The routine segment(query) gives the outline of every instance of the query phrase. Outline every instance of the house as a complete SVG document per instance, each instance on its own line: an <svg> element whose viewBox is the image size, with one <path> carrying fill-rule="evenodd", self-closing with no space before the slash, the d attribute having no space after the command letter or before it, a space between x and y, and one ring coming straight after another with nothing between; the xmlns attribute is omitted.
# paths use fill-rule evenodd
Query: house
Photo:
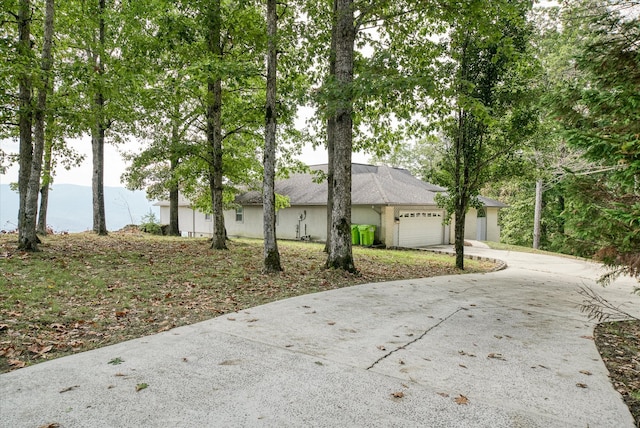
<svg viewBox="0 0 640 428"><path fill-rule="evenodd" d="M352 224L376 225L375 242L391 247L418 247L454 242L454 218L450 225L444 225L445 211L436 205L435 196L439 193L446 192L444 188L422 181L412 176L407 170L394 167L352 164ZM278 239L309 239L315 241L325 241L327 231L327 216L326 211L327 189L326 182L316 183L312 174L298 173L275 183L276 193L289 197L290 207L278 211L275 219ZM235 198L238 208L224 211L226 229L229 236L261 238L263 233L262 194L257 191L250 191ZM465 220L465 239L499 241L498 212L506 204L484 197L479 197L483 206L480 210L470 209ZM211 215L192 210L186 200L181 200L179 211L180 230L190 236L212 236L213 230ZM169 215L168 201L159 202L161 223L168 223ZM309 167L326 173L327 164Z"/></svg>

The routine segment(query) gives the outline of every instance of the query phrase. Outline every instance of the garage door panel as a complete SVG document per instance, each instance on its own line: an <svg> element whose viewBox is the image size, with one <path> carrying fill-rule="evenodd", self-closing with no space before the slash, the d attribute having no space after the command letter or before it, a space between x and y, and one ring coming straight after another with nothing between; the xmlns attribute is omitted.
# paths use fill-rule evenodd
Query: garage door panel
<svg viewBox="0 0 640 428"><path fill-rule="evenodd" d="M413 247L442 244L444 229L442 222L442 211L401 211L399 219L399 246L406 247Z"/></svg>

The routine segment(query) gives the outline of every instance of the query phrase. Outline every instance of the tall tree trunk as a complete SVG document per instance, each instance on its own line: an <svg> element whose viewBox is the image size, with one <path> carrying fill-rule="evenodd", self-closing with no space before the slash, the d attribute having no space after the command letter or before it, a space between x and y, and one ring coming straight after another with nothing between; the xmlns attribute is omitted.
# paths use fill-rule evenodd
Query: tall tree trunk
<svg viewBox="0 0 640 428"><path fill-rule="evenodd" d="M460 269L464 269L464 237L465 231L466 209L466 204L460 200L456 205L455 210L455 223L454 232L455 238L454 243L456 262L456 267Z"/></svg>
<svg viewBox="0 0 640 428"><path fill-rule="evenodd" d="M454 245L456 257L456 267L460 269L464 269L464 245L465 223L468 200L467 196L468 174L468 166L464 148L468 137L467 132L469 125L466 120L466 112L460 107L457 113L458 119L457 128L458 126L457 135L454 142L455 148L455 155L454 180L455 188L454 211L455 218L454 237Z"/></svg>
<svg viewBox="0 0 640 428"><path fill-rule="evenodd" d="M18 237L19 249L32 250L35 243L30 242L27 237L26 216L27 195L29 183L33 153L32 140L32 122L33 118L32 103L32 86L29 63L31 58L30 23L30 0L21 0L19 4L18 19L18 31L19 35L18 46L19 59L24 62L20 70L18 83L19 87L19 109L18 113L19 129L19 177L18 182L19 194Z"/></svg>
<svg viewBox="0 0 640 428"><path fill-rule="evenodd" d="M49 112L47 113L48 118L45 133L45 143L43 159L43 166L42 177L40 187L40 205L38 211L38 216L37 233L43 236L47 234L47 221L48 199L50 187L52 180L52 172L53 140L53 132L50 130L53 125L52 119L53 115Z"/></svg>
<svg viewBox="0 0 640 428"><path fill-rule="evenodd" d="M178 182L175 176L175 171L179 162L173 156L170 161L170 165L172 180L169 191L169 209L170 213L168 236L180 236L181 234L179 228L179 187Z"/></svg>
<svg viewBox="0 0 640 428"><path fill-rule="evenodd" d="M169 196L169 225L168 236L180 236L179 223L179 183L176 171L179 164L179 157L176 148L179 143L179 125L175 117L172 121L172 137L170 153L170 181Z"/></svg>
<svg viewBox="0 0 640 428"><path fill-rule="evenodd" d="M214 234L212 242L212 249L227 249L223 208L223 190L222 151L222 127L221 120L222 98L222 82L220 76L216 76L208 82L207 119L207 137L209 148L209 178L214 220ZM221 33L222 29L220 0L214 0L211 4L209 17L210 21L210 27L208 44L209 50L214 56L217 61L222 61Z"/></svg>
<svg viewBox="0 0 640 428"><path fill-rule="evenodd" d="M541 228L542 200L542 192L543 194L542 185L542 180L538 179L536 182L535 205L534 212L534 218L533 241L533 248L538 249L540 244Z"/></svg>
<svg viewBox="0 0 640 428"><path fill-rule="evenodd" d="M93 165L92 182L93 204L93 231L99 235L107 235L104 195L104 154L105 132L107 128L104 115L105 101L102 85L100 82L94 98L95 121L92 131L92 159ZM99 53L93 53L94 69L98 76L99 81L103 79L104 71L103 57L105 44L105 21L104 14L106 9L105 0L99 0L99 42L98 47Z"/></svg>
<svg viewBox="0 0 640 428"><path fill-rule="evenodd" d="M336 118L334 150L333 205L332 211L330 244L326 267L341 269L350 272L357 272L353 261L351 235L351 177L353 96L352 91L354 60L354 49L355 33L353 0L337 0L336 64L336 81L341 95L336 111Z"/></svg>
<svg viewBox="0 0 640 428"><path fill-rule="evenodd" d="M51 82L50 73L52 66L52 44L54 25L54 0L46 0L45 8L44 37L41 62L42 84L38 91L37 103L34 117L35 121L33 155L25 208L25 230L22 247L37 251L37 245L39 241L36 228L37 222L38 199L44 147L45 143L45 121L47 105L47 97Z"/></svg>
<svg viewBox="0 0 640 428"><path fill-rule="evenodd" d="M92 184L93 206L93 231L99 235L107 235L104 195L104 152L105 130L104 126L100 122L93 128L92 139L92 153L93 161ZM96 102L96 106L104 106L104 101L100 95Z"/></svg>
<svg viewBox="0 0 640 428"><path fill-rule="evenodd" d="M326 239L324 251L329 254L331 235L333 203L334 158L335 136L336 117L335 114L335 102L330 105L326 131L327 135L327 150L328 154L327 175L327 226ZM337 0L333 0L332 15L331 43L329 55L329 83L333 84L335 80L336 66L336 43L337 23L336 18L337 4Z"/></svg>
<svg viewBox="0 0 640 428"><path fill-rule="evenodd" d="M277 118L276 88L277 80L277 17L276 8L277 0L267 0L267 31L268 41L267 64L266 97L265 128L265 144L263 160L264 171L263 200L264 254L263 272L270 273L282 271L277 244L276 231L275 186L276 142Z"/></svg>

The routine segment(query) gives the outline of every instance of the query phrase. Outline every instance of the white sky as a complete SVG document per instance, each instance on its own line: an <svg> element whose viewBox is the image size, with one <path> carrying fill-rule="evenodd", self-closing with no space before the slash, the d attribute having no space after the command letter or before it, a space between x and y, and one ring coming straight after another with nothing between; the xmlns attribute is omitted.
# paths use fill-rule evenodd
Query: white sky
<svg viewBox="0 0 640 428"><path fill-rule="evenodd" d="M85 159L81 166L66 170L61 165L57 167L54 184L73 184L91 186L92 174L91 149L90 137L70 141L69 144L78 152L85 155ZM127 166L126 162L122 159L119 150L133 151L131 146L123 146L119 149L110 144L105 144L105 167L104 186L115 187L125 186L119 180ZM307 164L318 164L327 162L327 152L323 149L315 150L309 146L304 148L298 159ZM0 184L7 184L18 181L18 165L13 165L4 175L0 173ZM18 142L3 140L0 145L5 152L18 153ZM353 162L360 163L367 163L369 156L361 153L353 153Z"/></svg>

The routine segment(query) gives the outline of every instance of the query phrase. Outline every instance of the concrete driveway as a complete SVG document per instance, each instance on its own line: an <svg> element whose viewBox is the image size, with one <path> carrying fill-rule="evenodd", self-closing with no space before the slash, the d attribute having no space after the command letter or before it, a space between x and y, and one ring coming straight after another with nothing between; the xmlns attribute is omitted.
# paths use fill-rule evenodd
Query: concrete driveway
<svg viewBox="0 0 640 428"><path fill-rule="evenodd" d="M168 427L283 426L370 427L634 427L631 415L609 380L592 338L594 324L579 311L578 285L594 286L599 270L597 265L571 259L470 247L465 252L507 261L508 268L499 272L369 284L289 299L151 336L32 366L0 376L0 427L37 427L56 423L63 427ZM640 317L640 298L630 293L637 282L624 278L606 289L595 286L603 295Z"/></svg>

